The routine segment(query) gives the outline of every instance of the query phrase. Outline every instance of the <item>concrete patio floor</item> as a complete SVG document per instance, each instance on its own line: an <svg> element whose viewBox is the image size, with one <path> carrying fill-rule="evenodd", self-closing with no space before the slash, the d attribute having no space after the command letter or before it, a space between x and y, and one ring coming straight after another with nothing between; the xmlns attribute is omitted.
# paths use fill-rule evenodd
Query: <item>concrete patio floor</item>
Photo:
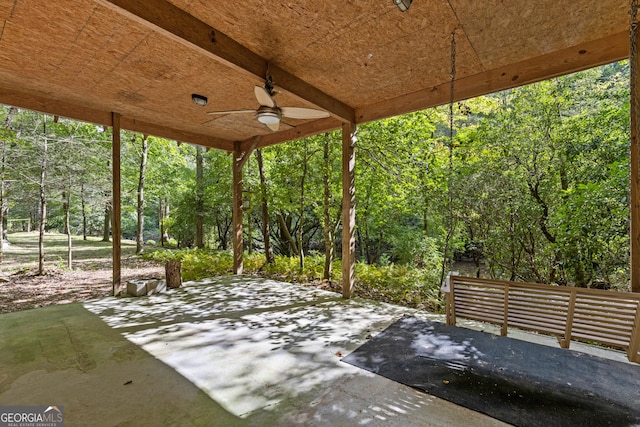
<svg viewBox="0 0 640 427"><path fill-rule="evenodd" d="M342 358L405 314L438 320L443 318L406 308L361 299L343 300L337 294L271 280L249 277L223 277L185 284L182 289L140 298L110 298L0 315L0 405L64 405L66 425L119 426L242 426L357 426L505 426L502 422L341 362ZM572 345L574 348L625 361L623 353ZM552 338L516 333L521 338L554 345ZM487 325L466 324L484 330Z"/></svg>

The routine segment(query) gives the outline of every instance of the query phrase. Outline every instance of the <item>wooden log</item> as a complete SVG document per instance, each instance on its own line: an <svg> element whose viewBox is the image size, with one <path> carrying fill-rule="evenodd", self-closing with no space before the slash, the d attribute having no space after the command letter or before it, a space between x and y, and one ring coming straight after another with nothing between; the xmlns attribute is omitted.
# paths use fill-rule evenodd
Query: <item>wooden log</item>
<svg viewBox="0 0 640 427"><path fill-rule="evenodd" d="M182 283L181 272L181 261L167 261L165 265L165 272L166 284L168 288L180 288Z"/></svg>

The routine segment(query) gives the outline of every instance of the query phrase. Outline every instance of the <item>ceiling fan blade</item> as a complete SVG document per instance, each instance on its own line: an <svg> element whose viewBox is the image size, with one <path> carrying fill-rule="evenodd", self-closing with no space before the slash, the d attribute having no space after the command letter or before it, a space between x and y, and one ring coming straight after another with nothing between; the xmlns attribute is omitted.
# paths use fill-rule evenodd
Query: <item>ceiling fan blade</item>
<svg viewBox="0 0 640 427"><path fill-rule="evenodd" d="M259 86L255 86L254 90L255 96L260 105L273 108L277 105L269 93L266 88Z"/></svg>
<svg viewBox="0 0 640 427"><path fill-rule="evenodd" d="M277 131L279 130L279 126L280 122L275 122L277 123L270 124L266 124L266 125L269 129L273 131Z"/></svg>
<svg viewBox="0 0 640 427"><path fill-rule="evenodd" d="M227 114L246 113L255 113L255 110L227 110L229 111L224 111L208 112L205 114L212 115L223 115Z"/></svg>
<svg viewBox="0 0 640 427"><path fill-rule="evenodd" d="M283 116L286 117L296 119L315 119L326 118L331 115L325 111L299 107L280 107Z"/></svg>

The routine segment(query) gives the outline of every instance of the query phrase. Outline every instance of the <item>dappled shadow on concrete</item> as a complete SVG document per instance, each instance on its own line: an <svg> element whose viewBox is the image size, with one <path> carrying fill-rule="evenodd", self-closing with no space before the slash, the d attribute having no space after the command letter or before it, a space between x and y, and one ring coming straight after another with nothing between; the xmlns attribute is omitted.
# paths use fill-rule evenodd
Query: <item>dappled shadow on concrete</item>
<svg viewBox="0 0 640 427"><path fill-rule="evenodd" d="M424 411L428 411L429 396L372 375L339 360L408 311L405 308L359 300L344 301L332 293L269 280L245 277L224 277L186 284L185 288L143 298L110 298L88 302L83 305L130 340L174 369L199 387L231 413L253 423L272 425L284 423L326 425L345 424L388 425L390 420L396 420L396 425L423 425Z"/></svg>
<svg viewBox="0 0 640 427"><path fill-rule="evenodd" d="M633 391L640 387L640 366L598 357L575 351L542 345L411 317L404 317L346 357L345 361L410 386L418 388L455 403L513 424L530 427L545 426L640 426L640 412L637 395Z"/></svg>

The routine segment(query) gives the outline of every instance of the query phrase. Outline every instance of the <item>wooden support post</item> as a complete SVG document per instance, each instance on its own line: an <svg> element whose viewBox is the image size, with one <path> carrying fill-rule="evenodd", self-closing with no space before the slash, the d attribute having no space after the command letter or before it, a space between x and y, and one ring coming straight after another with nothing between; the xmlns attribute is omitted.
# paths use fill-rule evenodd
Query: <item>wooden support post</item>
<svg viewBox="0 0 640 427"><path fill-rule="evenodd" d="M640 47L640 32L636 7L631 7L630 52L630 121L631 125L630 134L631 139L630 144L630 237L631 244L630 253L630 275L632 292L640 292L640 143L639 139L640 131L640 97L639 84L640 68L638 47Z"/></svg>
<svg viewBox="0 0 640 427"><path fill-rule="evenodd" d="M343 190L342 207L342 288L343 298L350 298L352 295L355 277L355 169L355 157L356 127L354 123L344 123L342 127L342 186Z"/></svg>
<svg viewBox="0 0 640 427"><path fill-rule="evenodd" d="M118 295L121 290L121 166L120 162L121 150L120 127L120 114L116 113L112 113L112 246L113 270L112 291L114 296Z"/></svg>
<svg viewBox="0 0 640 427"><path fill-rule="evenodd" d="M447 277L447 288L445 291L445 306L446 324L450 326L456 326L455 303L455 292L454 277L450 273Z"/></svg>
<svg viewBox="0 0 640 427"><path fill-rule="evenodd" d="M242 179L242 154L240 142L235 142L234 147L232 167L233 179L233 210L232 214L233 218L233 273L240 276L243 272L243 228Z"/></svg>
<svg viewBox="0 0 640 427"><path fill-rule="evenodd" d="M243 199L243 188L242 184L243 178L242 170L244 165L247 161L259 143L261 136L256 136L251 141L249 146L243 151L242 146L242 142L235 142L234 147L232 167L233 179L233 252L234 261L233 270L234 274L239 275L243 274Z"/></svg>

